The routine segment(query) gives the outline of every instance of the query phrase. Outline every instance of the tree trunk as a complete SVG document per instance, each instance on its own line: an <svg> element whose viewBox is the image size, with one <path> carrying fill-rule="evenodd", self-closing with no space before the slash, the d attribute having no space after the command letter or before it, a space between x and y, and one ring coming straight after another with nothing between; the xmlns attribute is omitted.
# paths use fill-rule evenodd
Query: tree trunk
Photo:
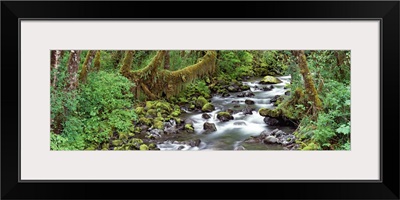
<svg viewBox="0 0 400 200"><path fill-rule="evenodd" d="M80 74L79 79L81 82L86 83L87 77L88 72L90 71L90 67L96 51L92 50L89 50L87 54L84 62L82 66L82 69Z"/></svg>
<svg viewBox="0 0 400 200"><path fill-rule="evenodd" d="M167 50L165 54L164 61L164 69L169 70L170 68L170 52Z"/></svg>
<svg viewBox="0 0 400 200"><path fill-rule="evenodd" d="M54 76L53 74L53 79L51 79L51 84L55 89L57 81L58 68L63 52L64 51L58 50L53 50L51 54L51 67L53 70Z"/></svg>
<svg viewBox="0 0 400 200"><path fill-rule="evenodd" d="M68 88L70 91L76 89L78 84L78 82L77 73L80 61L80 52L82 51L76 50L71 50L71 51L68 63L69 80L69 84Z"/></svg>
<svg viewBox="0 0 400 200"><path fill-rule="evenodd" d="M133 60L133 57L135 53L135 51L125 51L125 55L123 60L123 64L122 65L120 71L122 75L128 78L132 78L130 76L131 68Z"/></svg>
<svg viewBox="0 0 400 200"><path fill-rule="evenodd" d="M304 80L305 88L308 100L312 102L313 104L313 114L316 114L318 110L322 109L322 103L319 97L313 81L313 79L308 67L305 54L303 50L299 50L301 51L293 51L295 56L296 55L297 55L300 72L302 75Z"/></svg>
<svg viewBox="0 0 400 200"><path fill-rule="evenodd" d="M94 60L94 69L95 71L99 71L101 66L99 65L101 65L100 60L101 53L99 49L96 53Z"/></svg>

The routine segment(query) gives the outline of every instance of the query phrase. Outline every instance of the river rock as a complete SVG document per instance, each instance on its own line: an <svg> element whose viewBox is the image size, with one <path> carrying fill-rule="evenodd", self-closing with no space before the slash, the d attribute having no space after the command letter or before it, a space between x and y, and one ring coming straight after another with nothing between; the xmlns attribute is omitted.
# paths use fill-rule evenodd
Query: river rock
<svg viewBox="0 0 400 200"><path fill-rule="evenodd" d="M209 114L205 113L203 115L202 113L202 118L206 119L210 119L211 117Z"/></svg>
<svg viewBox="0 0 400 200"><path fill-rule="evenodd" d="M185 148L184 146L180 146L176 149L179 150L181 150Z"/></svg>
<svg viewBox="0 0 400 200"><path fill-rule="evenodd" d="M205 130L205 133L209 133L217 131L217 129L214 123L205 122L203 125L203 129Z"/></svg>
<svg viewBox="0 0 400 200"><path fill-rule="evenodd" d="M194 121L192 119L188 118L184 120L184 124L191 124L193 127Z"/></svg>
<svg viewBox="0 0 400 200"><path fill-rule="evenodd" d="M273 129L275 130L271 131L269 135L272 135L278 138L284 136L288 134L278 129Z"/></svg>
<svg viewBox="0 0 400 200"><path fill-rule="evenodd" d="M272 103L275 103L281 95L275 95L274 97L270 99L271 104Z"/></svg>
<svg viewBox="0 0 400 200"><path fill-rule="evenodd" d="M263 143L268 144L273 144L278 143L278 139L276 137L272 136L267 136L263 141Z"/></svg>
<svg viewBox="0 0 400 200"><path fill-rule="evenodd" d="M245 102L245 104L250 105L252 105L256 103L252 100L246 99Z"/></svg>
<svg viewBox="0 0 400 200"><path fill-rule="evenodd" d="M237 94L237 97L252 97L256 95L252 92L250 91L247 91Z"/></svg>
<svg viewBox="0 0 400 200"><path fill-rule="evenodd" d="M271 85L261 88L265 91L271 91L274 87Z"/></svg>
<svg viewBox="0 0 400 200"><path fill-rule="evenodd" d="M229 97L231 95L228 93L224 93L223 92L222 97Z"/></svg>
<svg viewBox="0 0 400 200"><path fill-rule="evenodd" d="M285 94L283 95L290 96L291 92L292 91L287 91L284 93Z"/></svg>
<svg viewBox="0 0 400 200"><path fill-rule="evenodd" d="M289 145L295 142L295 136L290 134L286 135L285 135L280 138L279 143L281 143L283 145Z"/></svg>
<svg viewBox="0 0 400 200"><path fill-rule="evenodd" d="M251 115L253 114L252 111L255 110L255 109L248 106L242 110L243 114L246 115L248 114Z"/></svg>
<svg viewBox="0 0 400 200"><path fill-rule="evenodd" d="M197 140L191 140L189 143L190 146L193 147L198 147L200 145L201 141L200 139L195 139Z"/></svg>
<svg viewBox="0 0 400 200"><path fill-rule="evenodd" d="M240 108L240 105L235 105L232 107L236 108Z"/></svg>
<svg viewBox="0 0 400 200"><path fill-rule="evenodd" d="M234 122L233 125L242 126L246 126L246 123L241 121L237 122Z"/></svg>
<svg viewBox="0 0 400 200"><path fill-rule="evenodd" d="M271 76L266 76L258 83L263 84L275 84L283 82L279 79L275 77Z"/></svg>
<svg viewBox="0 0 400 200"><path fill-rule="evenodd" d="M220 121L225 122L231 120L233 120L234 119L232 115L228 112L219 112L217 115L217 117Z"/></svg>
<svg viewBox="0 0 400 200"><path fill-rule="evenodd" d="M234 100L233 99L232 103L238 104L239 102L240 101Z"/></svg>
<svg viewBox="0 0 400 200"><path fill-rule="evenodd" d="M202 108L202 112L211 112L215 109L214 105L210 103L206 103Z"/></svg>
<svg viewBox="0 0 400 200"><path fill-rule="evenodd" d="M265 117L264 120L265 123L270 126L276 126L280 124L278 123L280 123L278 119L270 117Z"/></svg>
<svg viewBox="0 0 400 200"><path fill-rule="evenodd" d="M232 86L230 86L226 89L230 92L237 92L238 91L238 87Z"/></svg>

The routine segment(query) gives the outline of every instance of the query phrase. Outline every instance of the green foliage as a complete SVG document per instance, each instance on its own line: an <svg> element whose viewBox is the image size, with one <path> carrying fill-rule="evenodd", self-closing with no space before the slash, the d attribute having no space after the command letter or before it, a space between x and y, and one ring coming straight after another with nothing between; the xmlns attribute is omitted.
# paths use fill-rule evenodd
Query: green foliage
<svg viewBox="0 0 400 200"><path fill-rule="evenodd" d="M253 60L253 55L248 51L230 51L222 50L224 51L220 51L220 54L217 63L219 71L219 73L224 73L222 74L227 75L231 78L235 79L239 77L247 76L251 76L255 75L254 73L252 64Z"/></svg>
<svg viewBox="0 0 400 200"><path fill-rule="evenodd" d="M112 132L120 132L125 133L134 131L133 121L136 121L137 116L132 107L133 101L133 96L129 90L134 84L121 75L101 71L98 73L89 73L88 82L80 88L79 95L71 92L71 95L60 95L67 99L64 103L64 113L65 121L63 124L63 129L60 135L51 134L51 148L55 150L82 150L92 146L98 147L101 144L108 141ZM57 112L62 109L57 98L52 98L52 116L56 116Z"/></svg>

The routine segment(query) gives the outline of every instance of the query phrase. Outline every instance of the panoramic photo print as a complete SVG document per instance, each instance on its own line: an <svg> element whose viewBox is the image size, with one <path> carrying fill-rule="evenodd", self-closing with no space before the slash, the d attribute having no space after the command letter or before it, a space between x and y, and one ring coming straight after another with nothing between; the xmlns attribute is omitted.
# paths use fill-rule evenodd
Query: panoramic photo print
<svg viewBox="0 0 400 200"><path fill-rule="evenodd" d="M50 50L50 100L51 104L50 135L50 151L99 150L109 151L114 150L130 151L137 150L171 150L175 151L198 150L326 150L351 150L350 135L350 92L351 52L347 50Z"/></svg>

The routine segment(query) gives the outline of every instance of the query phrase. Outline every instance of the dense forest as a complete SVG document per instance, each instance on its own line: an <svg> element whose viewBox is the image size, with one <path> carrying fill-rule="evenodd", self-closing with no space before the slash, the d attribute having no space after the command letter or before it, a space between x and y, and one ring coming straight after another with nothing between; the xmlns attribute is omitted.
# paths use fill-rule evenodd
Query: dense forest
<svg viewBox="0 0 400 200"><path fill-rule="evenodd" d="M50 53L50 85L51 103L50 150L350 150L350 51L331 50L151 50L53 50Z"/></svg>

